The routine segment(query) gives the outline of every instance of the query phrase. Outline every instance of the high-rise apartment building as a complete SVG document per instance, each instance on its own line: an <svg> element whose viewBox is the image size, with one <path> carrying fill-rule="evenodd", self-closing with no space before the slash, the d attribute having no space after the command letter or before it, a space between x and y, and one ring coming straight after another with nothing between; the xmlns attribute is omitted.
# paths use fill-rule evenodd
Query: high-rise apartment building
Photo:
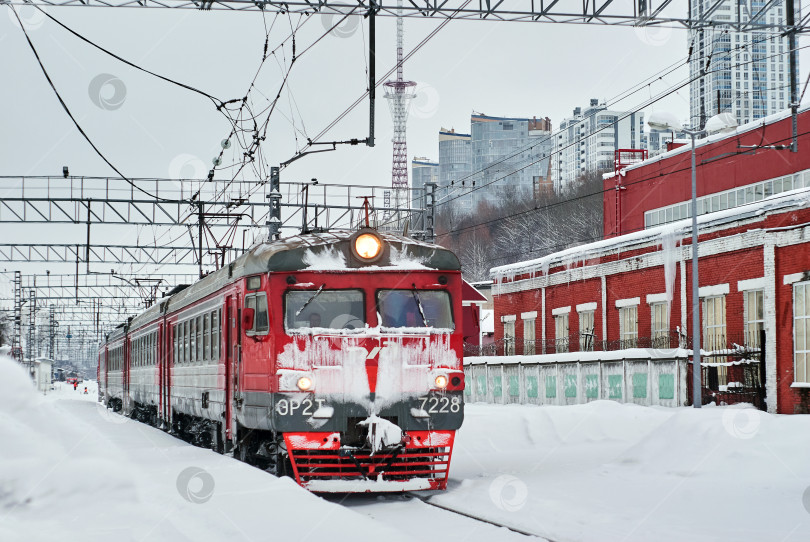
<svg viewBox="0 0 810 542"><path fill-rule="evenodd" d="M447 130L443 127L439 133L439 142L438 195L440 202L451 197L455 198L462 195L462 190L471 185L472 162L471 145L471 134L456 133L454 129ZM470 203L466 197L467 191L463 190L464 197L460 198L453 203L456 208L462 204L469 209Z"/></svg>
<svg viewBox="0 0 810 542"><path fill-rule="evenodd" d="M452 200L455 209L461 212L473 212L481 202L488 201L495 203L504 196L520 193L525 197L532 197L547 184L552 143L551 132L551 121L547 118L527 118L493 117L481 114L472 114L470 134L460 134L443 129L439 134L439 168L438 181L440 199Z"/></svg>
<svg viewBox="0 0 810 542"><path fill-rule="evenodd" d="M702 127L707 119L720 112L732 112L740 125L789 108L789 78L788 38L772 30L760 32L753 31L737 32L723 25L724 21L749 22L754 18L759 23L782 24L786 17L784 0L751 0L747 2L734 2L730 0L714 0L690 0L693 17L705 17L717 23L713 26L688 32L690 55L690 124L694 127Z"/></svg>
<svg viewBox="0 0 810 542"><path fill-rule="evenodd" d="M553 153L551 165L551 177L555 192L563 190L581 176L589 172L608 171L613 169L615 150L622 149L645 149L647 142L644 132L644 115L640 112L629 112L610 110L596 99L591 99L589 108L575 108L572 117L563 120L558 131L553 134Z"/></svg>
<svg viewBox="0 0 810 542"><path fill-rule="evenodd" d="M414 157L411 163L411 168L412 208L424 208L424 201L425 187L427 183L438 183L439 173L439 163L430 161L428 157Z"/></svg>
<svg viewBox="0 0 810 542"><path fill-rule="evenodd" d="M505 118L474 114L471 118L472 156L472 167L476 184L479 189L473 192L472 203L474 207L481 201L494 199L520 192L526 197L531 197L536 194L540 186L548 177L548 169L552 145L551 134L551 121L547 118Z"/></svg>

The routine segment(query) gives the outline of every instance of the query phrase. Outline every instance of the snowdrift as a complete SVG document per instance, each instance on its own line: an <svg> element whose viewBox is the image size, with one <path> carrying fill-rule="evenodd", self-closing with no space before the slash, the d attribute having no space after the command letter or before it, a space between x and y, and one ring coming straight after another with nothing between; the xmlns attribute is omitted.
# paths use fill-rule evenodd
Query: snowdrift
<svg viewBox="0 0 810 542"><path fill-rule="evenodd" d="M186 444L160 431L114 414L93 401L96 386L88 386L88 396L64 386L46 397L37 394L23 369L8 357L0 359L0 486L0 540L7 542L115 540L181 541L286 539L291 540L352 540L365 539L406 540L404 535L378 522L308 493L289 479L279 479L230 458Z"/></svg>

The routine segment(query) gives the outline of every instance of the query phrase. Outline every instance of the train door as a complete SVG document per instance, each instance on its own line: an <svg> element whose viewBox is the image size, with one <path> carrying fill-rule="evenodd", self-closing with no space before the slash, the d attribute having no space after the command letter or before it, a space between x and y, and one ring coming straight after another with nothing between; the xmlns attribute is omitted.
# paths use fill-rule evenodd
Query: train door
<svg viewBox="0 0 810 542"><path fill-rule="evenodd" d="M165 320L158 322L158 352L156 368L157 400L156 408L158 417L160 418L162 413L163 381L163 369L164 361L168 354L168 350L167 346L168 342L168 338L166 332L166 324Z"/></svg>
<svg viewBox="0 0 810 542"><path fill-rule="evenodd" d="M162 326L164 339L163 343L163 352L160 359L159 376L159 416L169 427L171 423L171 406L170 402L171 372L171 367L173 360L173 351L174 331L172 325L165 321Z"/></svg>
<svg viewBox="0 0 810 542"><path fill-rule="evenodd" d="M122 412L124 415L128 415L131 409L130 390L130 355L131 347L128 333L125 333L123 341L123 360L122 383L122 399L123 403L122 408Z"/></svg>
<svg viewBox="0 0 810 542"><path fill-rule="evenodd" d="M241 385L240 381L241 359L240 316L238 295L228 295L225 300L223 319L224 340L226 357L225 362L226 379L225 402L227 426L226 431L226 444L233 441L236 424L236 408L241 402Z"/></svg>

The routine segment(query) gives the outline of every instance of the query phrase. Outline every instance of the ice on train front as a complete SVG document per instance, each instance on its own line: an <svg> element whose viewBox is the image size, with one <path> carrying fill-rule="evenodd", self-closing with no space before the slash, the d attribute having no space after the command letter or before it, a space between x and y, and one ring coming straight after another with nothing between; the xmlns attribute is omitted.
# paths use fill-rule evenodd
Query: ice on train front
<svg viewBox="0 0 810 542"><path fill-rule="evenodd" d="M270 273L270 291L284 292L279 300L284 330L275 347L275 389L271 414L275 431L283 436L283 444L294 475L299 484L315 492L398 491L446 488L455 432L462 424L464 377L462 366L461 306L461 278L457 257L443 248L367 229L350 236L343 245L311 246L302 252L300 264L289 262L290 271Z"/></svg>

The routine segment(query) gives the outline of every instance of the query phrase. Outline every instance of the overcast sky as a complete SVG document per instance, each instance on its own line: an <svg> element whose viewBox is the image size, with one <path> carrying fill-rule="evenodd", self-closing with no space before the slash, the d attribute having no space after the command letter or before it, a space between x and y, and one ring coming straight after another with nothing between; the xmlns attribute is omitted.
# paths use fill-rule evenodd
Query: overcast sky
<svg viewBox="0 0 810 542"><path fill-rule="evenodd" d="M671 64L685 61L688 47L685 30L521 23L454 21L441 31L405 65L405 77L419 84L408 125L408 155L438 159L437 133L441 127L467 132L472 111L495 116L550 117L554 127L576 107L587 105L590 98L609 100ZM128 177L204 177L230 126L207 99L137 71L93 49L27 6L19 10L47 70L77 120L110 161ZM299 15L286 16L185 10L80 8L47 8L49 13L88 38L139 65L205 91L223 100L243 97L259 65L265 40L265 26L275 23L268 44L273 50L299 21ZM3 106L0 136L3 175L59 175L67 164L72 175L114 175L76 130L48 85L8 6L0 16L0 102ZM263 147L267 161L274 165L291 157L306 137L314 137L366 90L366 20L354 16L295 62ZM375 148L349 147L301 159L282 172L282 181L306 181L313 177L324 183L388 185L391 177L391 122L387 104L378 92ZM395 62L395 19L379 17L377 75L385 73ZM257 109L278 91L283 71L273 57L266 62L251 96ZM322 139L366 138L369 106L365 102ZM632 109L688 76L685 66L614 106L619 109ZM299 55L337 19L313 15L297 32L296 44ZM405 20L405 51L409 50L439 24L440 20ZM682 88L657 106L686 120L688 113L688 87ZM39 242L73 233L35 227L13 231L20 241ZM800 80L803 85L810 67L810 58L802 51ZM238 159L240 150L234 145L224 156L226 164ZM289 60L291 50L287 47L277 55L282 67ZM0 276L0 295L6 294L5 276ZM4 223L2 238L9 238L12 229ZM18 264L1 264L0 269L19 269Z"/></svg>

